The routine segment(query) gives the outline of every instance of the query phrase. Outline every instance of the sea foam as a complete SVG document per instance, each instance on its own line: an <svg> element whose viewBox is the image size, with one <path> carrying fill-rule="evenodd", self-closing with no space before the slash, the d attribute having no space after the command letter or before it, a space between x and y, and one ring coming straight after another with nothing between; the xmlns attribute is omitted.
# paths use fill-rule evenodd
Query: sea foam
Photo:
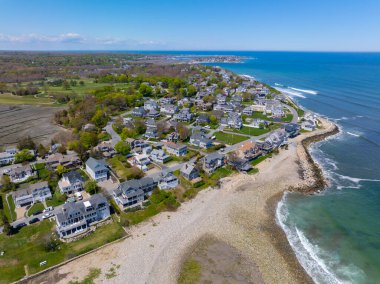
<svg viewBox="0 0 380 284"><path fill-rule="evenodd" d="M303 98L306 98L302 93L292 90L284 88L276 87L274 88L281 92L289 95L292 96Z"/></svg>
<svg viewBox="0 0 380 284"><path fill-rule="evenodd" d="M313 90L301 89L300 88L288 87L288 88L293 90L296 91L309 94L316 95L318 94L318 92Z"/></svg>

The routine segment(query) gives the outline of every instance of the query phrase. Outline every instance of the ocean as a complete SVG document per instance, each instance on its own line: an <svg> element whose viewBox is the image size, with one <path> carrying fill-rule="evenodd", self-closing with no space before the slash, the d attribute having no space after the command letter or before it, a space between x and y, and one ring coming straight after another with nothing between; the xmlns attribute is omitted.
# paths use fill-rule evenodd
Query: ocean
<svg viewBox="0 0 380 284"><path fill-rule="evenodd" d="M338 135L313 145L311 151L313 156L323 169L324 174L330 179L331 185L322 193L310 196L293 193L286 194L279 204L276 213L277 221L283 229L301 264L316 283L380 283L380 53L316 53L294 52L209 52L206 54L225 54L244 55L251 58L240 64L219 64L217 65L240 74L250 75L290 95L303 107L330 119L339 125L341 131Z"/></svg>

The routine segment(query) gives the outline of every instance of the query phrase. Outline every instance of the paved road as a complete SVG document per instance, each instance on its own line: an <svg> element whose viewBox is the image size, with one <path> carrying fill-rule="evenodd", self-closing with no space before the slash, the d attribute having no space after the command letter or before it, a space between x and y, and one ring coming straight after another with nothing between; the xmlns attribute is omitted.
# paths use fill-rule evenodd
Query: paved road
<svg viewBox="0 0 380 284"><path fill-rule="evenodd" d="M298 124L298 112L292 107L286 104L281 104L285 107L290 111L291 111L291 112L293 116L293 118L291 122L296 124L297 122Z"/></svg>
<svg viewBox="0 0 380 284"><path fill-rule="evenodd" d="M29 225L29 221L35 218L38 218L40 221L43 220L42 217L45 213L40 213L42 214L34 215L33 215L29 217L25 217L17 220L10 224L14 227L21 223L25 223L25 224ZM62 211L62 206L64 205L60 205L56 207L54 207L53 211L48 212L51 213L55 214L54 215L54 216L58 213ZM52 216L51 218L53 218Z"/></svg>
<svg viewBox="0 0 380 284"><path fill-rule="evenodd" d="M112 118L107 124L105 128L106 132L111 135L111 145L114 147L121 139L119 135L113 130L112 125L114 121Z"/></svg>

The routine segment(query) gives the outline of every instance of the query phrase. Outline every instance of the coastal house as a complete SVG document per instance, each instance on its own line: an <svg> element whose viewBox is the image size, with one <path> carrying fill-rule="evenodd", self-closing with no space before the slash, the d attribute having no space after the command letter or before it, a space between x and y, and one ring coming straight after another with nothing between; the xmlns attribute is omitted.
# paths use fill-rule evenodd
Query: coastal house
<svg viewBox="0 0 380 284"><path fill-rule="evenodd" d="M235 152L237 157L241 159L252 160L256 158L262 154L259 144L253 141L247 141L238 147Z"/></svg>
<svg viewBox="0 0 380 284"><path fill-rule="evenodd" d="M55 169L60 165L65 167L66 169L70 169L75 168L81 165L81 161L77 154L74 152L68 152L67 154L55 153L50 155L45 159L45 163L46 167L47 167L54 170Z"/></svg>
<svg viewBox="0 0 380 284"><path fill-rule="evenodd" d="M237 157L233 159L228 159L228 165L229 165L234 168L240 172L245 172L245 173L254 168L252 166L247 159L241 158L237 158Z"/></svg>
<svg viewBox="0 0 380 284"><path fill-rule="evenodd" d="M116 154L116 152L113 146L112 145L111 141L102 141L101 143L97 145L94 149L97 151L101 152L103 156L109 158Z"/></svg>
<svg viewBox="0 0 380 284"><path fill-rule="evenodd" d="M113 191L113 197L117 204L118 204L125 208L136 204L143 201L145 195L149 195L157 186L159 183L150 177L145 177L140 179L134 179L123 182L118 186L118 188Z"/></svg>
<svg viewBox="0 0 380 284"><path fill-rule="evenodd" d="M145 115L145 111L144 107L135 107L132 112L132 115L135 116L140 117L144 117Z"/></svg>
<svg viewBox="0 0 380 284"><path fill-rule="evenodd" d="M29 164L21 166L19 166L11 169L8 174L12 182L17 183L23 182L34 175L33 171Z"/></svg>
<svg viewBox="0 0 380 284"><path fill-rule="evenodd" d="M167 140L170 142L177 142L180 138L179 133L177 132L172 132L167 135Z"/></svg>
<svg viewBox="0 0 380 284"><path fill-rule="evenodd" d="M205 149L211 148L213 144L211 139L207 137L207 135L201 132L196 132L191 135L189 143L192 145Z"/></svg>
<svg viewBox="0 0 380 284"><path fill-rule="evenodd" d="M146 120L145 124L147 127L148 128L157 128L157 125L154 119L150 118Z"/></svg>
<svg viewBox="0 0 380 284"><path fill-rule="evenodd" d="M71 194L75 192L82 191L84 187L84 184L85 180L79 172L75 171L71 171L67 173L64 173L58 183L58 186L61 192L67 194Z"/></svg>
<svg viewBox="0 0 380 284"><path fill-rule="evenodd" d="M269 125L268 121L261 119L252 119L251 123L250 124L251 127L256 128L264 128Z"/></svg>
<svg viewBox="0 0 380 284"><path fill-rule="evenodd" d="M292 138L297 136L298 134L299 136L300 129L299 125L294 123L288 123L283 125L283 129L284 129L288 136L288 137Z"/></svg>
<svg viewBox="0 0 380 284"><path fill-rule="evenodd" d="M218 152L214 152L205 156L203 160L203 170L208 174L210 174L214 172L219 168L223 167L225 164L225 157L219 153Z"/></svg>
<svg viewBox="0 0 380 284"><path fill-rule="evenodd" d="M21 190L17 190L17 191L13 193L13 199L16 207L18 208L26 206L31 205L37 202L43 202L47 199L51 198L52 197L49 186L47 181L42 181L44 182L40 182L33 184L29 185L29 187Z"/></svg>
<svg viewBox="0 0 380 284"><path fill-rule="evenodd" d="M131 152L137 154L149 154L152 150L152 146L143 140L137 139L127 138L126 141L130 146L131 148Z"/></svg>
<svg viewBox="0 0 380 284"><path fill-rule="evenodd" d="M284 145L287 143L287 135L284 129L281 129L270 134L265 140L264 146L265 144L269 145L274 149Z"/></svg>
<svg viewBox="0 0 380 284"><path fill-rule="evenodd" d="M222 104L226 104L227 100L226 96L222 94L218 94L216 97L217 104L224 105Z"/></svg>
<svg viewBox="0 0 380 284"><path fill-rule="evenodd" d="M187 146L183 144L175 143L171 142L167 142L166 144L165 142L165 150L170 154L178 157L183 156L187 154Z"/></svg>
<svg viewBox="0 0 380 284"><path fill-rule="evenodd" d="M160 111L162 113L166 115L173 115L179 111L179 109L177 105L169 104L165 104L161 106Z"/></svg>
<svg viewBox="0 0 380 284"><path fill-rule="evenodd" d="M195 166L194 164L189 163L185 163L180 170L180 174L185 178L190 181L194 180L200 177L200 173L199 172Z"/></svg>
<svg viewBox="0 0 380 284"><path fill-rule="evenodd" d="M241 129L243 125L242 119L240 115L238 113L230 112L228 118L222 118L221 121L221 125L236 129Z"/></svg>
<svg viewBox="0 0 380 284"><path fill-rule="evenodd" d="M151 152L150 157L150 159L155 162L161 163L165 163L166 161L170 160L170 156L163 150L161 149L159 150L155 149Z"/></svg>
<svg viewBox="0 0 380 284"><path fill-rule="evenodd" d="M134 165L143 171L145 171L144 172L148 170L148 166L151 162L148 155L146 154L139 154L137 155L132 157L131 160L131 164Z"/></svg>
<svg viewBox="0 0 380 284"><path fill-rule="evenodd" d="M177 187L179 183L178 178L170 172L167 172L163 171L160 176L159 178L158 187L159 189L164 190L172 189Z"/></svg>
<svg viewBox="0 0 380 284"><path fill-rule="evenodd" d="M158 104L153 100L148 100L144 102L144 107L145 111L149 111L148 112L152 110L156 110L155 111L159 109Z"/></svg>
<svg viewBox="0 0 380 284"><path fill-rule="evenodd" d="M105 162L106 161L100 160L95 159L91 157L86 161L86 171L91 178L96 181L99 182L107 180L108 178L109 169Z"/></svg>
<svg viewBox="0 0 380 284"><path fill-rule="evenodd" d="M181 122L191 122L193 118L193 114L191 113L189 108L183 108L180 112L174 115L174 119Z"/></svg>
<svg viewBox="0 0 380 284"><path fill-rule="evenodd" d="M208 115L204 114L201 114L201 116L200 114L196 120L197 124L208 124L210 123L210 119Z"/></svg>
<svg viewBox="0 0 380 284"><path fill-rule="evenodd" d="M154 109L152 109L145 115L150 118L154 118L156 119L160 117L160 113L156 110Z"/></svg>
<svg viewBox="0 0 380 284"><path fill-rule="evenodd" d="M148 127L146 130L145 134L143 135L147 138L156 139L158 138L158 131L156 127Z"/></svg>
<svg viewBox="0 0 380 284"><path fill-rule="evenodd" d="M309 131L313 131L315 130L317 126L315 122L316 121L310 120L306 120L301 123L301 128L304 130Z"/></svg>
<svg viewBox="0 0 380 284"><path fill-rule="evenodd" d="M0 152L0 166L7 165L13 163L15 159L15 154L17 153L17 149L13 148L7 148L4 152Z"/></svg>
<svg viewBox="0 0 380 284"><path fill-rule="evenodd" d="M108 203L106 198L101 194L92 195L88 200L71 203L66 203L61 207L61 211L56 214L56 229L58 233L61 238L68 238L76 236L88 231L91 226L104 220L108 219L110 216L110 211Z"/></svg>
<svg viewBox="0 0 380 284"><path fill-rule="evenodd" d="M249 116L253 115L253 111L251 106L248 106L244 108L242 112L244 112L242 113Z"/></svg>

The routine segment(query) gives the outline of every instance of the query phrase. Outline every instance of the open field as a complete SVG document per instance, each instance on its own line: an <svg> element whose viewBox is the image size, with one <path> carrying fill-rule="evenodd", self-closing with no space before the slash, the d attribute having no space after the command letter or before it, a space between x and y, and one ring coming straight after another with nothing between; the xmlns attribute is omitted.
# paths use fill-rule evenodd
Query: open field
<svg viewBox="0 0 380 284"><path fill-rule="evenodd" d="M7 105L53 105L54 101L50 98L44 97L36 97L31 95L29 96L18 96L7 93L3 94L0 94L0 104Z"/></svg>
<svg viewBox="0 0 380 284"><path fill-rule="evenodd" d="M217 140L225 143L231 145L247 140L247 137L245 136L231 134L220 131L214 134Z"/></svg>
<svg viewBox="0 0 380 284"><path fill-rule="evenodd" d="M30 105L8 106L0 104L0 146L16 144L21 137L31 136L35 141L40 142L49 143L51 138L57 133L63 129L53 123L53 114L61 108L44 106Z"/></svg>

